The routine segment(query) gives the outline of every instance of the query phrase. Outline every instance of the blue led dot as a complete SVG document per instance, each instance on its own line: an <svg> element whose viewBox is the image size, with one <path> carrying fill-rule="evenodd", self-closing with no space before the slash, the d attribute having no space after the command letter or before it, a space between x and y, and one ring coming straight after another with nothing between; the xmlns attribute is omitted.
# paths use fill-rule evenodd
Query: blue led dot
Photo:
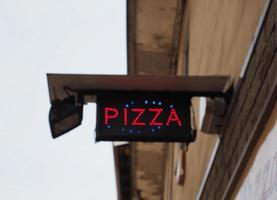
<svg viewBox="0 0 277 200"><path fill-rule="evenodd" d="M159 104L161 107L162 103L163 102L158 102L158 106Z"/></svg>
<svg viewBox="0 0 277 200"><path fill-rule="evenodd" d="M156 131L154 130L156 129L151 129L152 132Z"/></svg>
<svg viewBox="0 0 277 200"><path fill-rule="evenodd" d="M156 103L156 101L153 101L152 104L155 105Z"/></svg>
<svg viewBox="0 0 277 200"><path fill-rule="evenodd" d="M160 129L162 127L159 126L156 128Z"/></svg>
<svg viewBox="0 0 277 200"><path fill-rule="evenodd" d="M139 130L136 132L139 134L142 132Z"/></svg>
<svg viewBox="0 0 277 200"><path fill-rule="evenodd" d="M107 128L111 128L111 125L108 125Z"/></svg>
<svg viewBox="0 0 277 200"><path fill-rule="evenodd" d="M146 104L148 104L148 101L146 100L143 102Z"/></svg>
<svg viewBox="0 0 277 200"><path fill-rule="evenodd" d="M134 101L131 101L132 106L134 103Z"/></svg>
<svg viewBox="0 0 277 200"><path fill-rule="evenodd" d="M128 131L131 133L134 131L131 129Z"/></svg>
<svg viewBox="0 0 277 200"><path fill-rule="evenodd" d="M173 108L175 106L171 105L170 104L170 108Z"/></svg>
<svg viewBox="0 0 277 200"><path fill-rule="evenodd" d="M120 130L123 132L126 130L123 128Z"/></svg>
<svg viewBox="0 0 277 200"><path fill-rule="evenodd" d="M127 108L130 106L127 104L124 106Z"/></svg>

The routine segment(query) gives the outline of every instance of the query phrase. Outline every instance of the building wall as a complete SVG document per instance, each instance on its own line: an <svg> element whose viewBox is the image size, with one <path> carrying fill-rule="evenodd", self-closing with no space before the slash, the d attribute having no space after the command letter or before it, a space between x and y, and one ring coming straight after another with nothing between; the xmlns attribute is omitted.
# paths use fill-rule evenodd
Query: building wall
<svg viewBox="0 0 277 200"><path fill-rule="evenodd" d="M203 0L169 1L138 1L128 1L128 74L172 74L176 71L178 75L230 75L237 85L246 55L252 41L257 24L266 0L213 0L207 1ZM196 142L190 145L188 152L181 156L180 152L184 152L180 144L162 144L162 148L153 145L149 151L144 151L150 147L144 144L132 144L132 174L135 199L161 199L161 194L163 190L163 199L195 199L199 189L217 139L217 136L198 133ZM223 148L219 148L216 158L220 157L217 162L216 169L212 170L209 180L202 199L221 199L221 183L225 183L229 178L230 169L234 169L240 152L236 150L236 144L243 146L249 134L240 140L240 131L244 130L244 122L248 122L254 104L254 100L259 94L258 86L265 88L264 93L268 92L269 88L266 76L268 72L260 67L250 71L250 84L243 88L244 94L238 97L234 107L236 112L229 116L234 119L241 117L238 127L232 119L230 129L239 127L239 130L229 132L228 142L224 141L227 145ZM176 170L181 157L186 159L181 164L184 169L184 183L177 184ZM197 116L197 122L199 117L199 100L194 98L193 103ZM177 70L175 59L176 52L175 43L179 44L178 49ZM183 14L182 31L179 30L180 18ZM248 88L253 89L253 93L248 97ZM263 59L261 64L267 65L267 60ZM150 152L157 154L155 160ZM160 55L160 50L169 47ZM268 46L268 40L263 42ZM229 170L226 176L224 170ZM224 160L225 155L230 159ZM257 78L259 82L252 81ZM234 150L237 154L231 154ZM252 116L251 120L256 121ZM260 55L263 50L259 50Z"/></svg>
<svg viewBox="0 0 277 200"><path fill-rule="evenodd" d="M277 122L277 104L275 104L274 108L262 134L257 143L254 150L251 154L250 158L247 164L236 188L231 199L244 200L269 199L277 199Z"/></svg>
<svg viewBox="0 0 277 200"><path fill-rule="evenodd" d="M181 18L182 14L179 6L182 2L182 0L139 0L127 0L128 8L128 23L127 27L128 35L128 74L161 74L165 75L174 73L176 56L175 55L177 51L176 44L179 27L180 27L179 22Z"/></svg>
<svg viewBox="0 0 277 200"><path fill-rule="evenodd" d="M268 119L273 110L277 95L277 56L276 52L277 48L277 33L276 28L277 20L276 16L277 4L276 0L269 1L269 6L262 24L261 29L242 80L241 83L233 97L231 105L222 130L223 135L210 173L201 199L229 199L233 193L236 186L248 161L251 154L257 145L258 140L261 136L266 127L265 126Z"/></svg>
<svg viewBox="0 0 277 200"><path fill-rule="evenodd" d="M179 75L183 75L186 61L188 64L188 75L229 75L237 82L241 71L243 63L252 40L262 10L265 2L264 0L238 0L230 1L214 0L210 1L200 0L188 0L186 6L185 11L187 20L183 20L184 25L183 28L189 31L187 34L184 30L182 34L188 35L180 40L178 69ZM169 178L169 176L174 176L174 171L176 167L177 159L178 145L172 145L171 150L175 152L172 155L169 151L167 170L171 174L166 174L165 180L171 181L171 189L167 190L165 195L165 199L175 200L180 199L196 199L205 170L216 141L216 136L208 135L202 133L198 133L196 142L190 145L186 154L185 181L183 185L178 185L175 178ZM194 102L196 113L198 113L198 101L197 98ZM186 50L188 55L186 57Z"/></svg>
<svg viewBox="0 0 277 200"><path fill-rule="evenodd" d="M214 0L210 1L200 0L190 0L189 3L190 8L189 45L189 75L230 75L234 77L238 77L247 52L254 34L262 9L264 5L264 0L234 0L230 1Z"/></svg>

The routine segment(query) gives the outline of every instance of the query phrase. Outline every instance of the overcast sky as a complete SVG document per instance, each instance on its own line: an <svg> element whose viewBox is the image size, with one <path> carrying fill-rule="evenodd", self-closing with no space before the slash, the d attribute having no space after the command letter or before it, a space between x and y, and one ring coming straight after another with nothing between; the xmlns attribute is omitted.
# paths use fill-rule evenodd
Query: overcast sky
<svg viewBox="0 0 277 200"><path fill-rule="evenodd" d="M1 93L0 100L0 199L7 200L17 200L21 199L32 200L59 200L63 199L70 200L111 200L116 199L116 191L112 143L94 143L95 113L95 105L92 104L84 107L84 118L81 126L54 141L51 137L48 121L48 114L50 106L46 78L46 73L120 74L126 74L126 8L125 1L106 0L102 1L69 0L0 0L0 89Z"/></svg>

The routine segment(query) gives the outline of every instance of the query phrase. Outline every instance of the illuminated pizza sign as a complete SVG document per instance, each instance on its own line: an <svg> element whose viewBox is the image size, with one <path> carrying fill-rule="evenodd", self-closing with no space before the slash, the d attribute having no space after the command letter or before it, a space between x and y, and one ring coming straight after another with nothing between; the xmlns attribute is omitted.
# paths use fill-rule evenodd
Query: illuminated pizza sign
<svg viewBox="0 0 277 200"><path fill-rule="evenodd" d="M97 114L96 137L96 141L168 141L185 142L187 141L191 130L190 113L190 99L179 94L165 93L147 93L139 92L135 93L125 92L103 92L97 95Z"/></svg>

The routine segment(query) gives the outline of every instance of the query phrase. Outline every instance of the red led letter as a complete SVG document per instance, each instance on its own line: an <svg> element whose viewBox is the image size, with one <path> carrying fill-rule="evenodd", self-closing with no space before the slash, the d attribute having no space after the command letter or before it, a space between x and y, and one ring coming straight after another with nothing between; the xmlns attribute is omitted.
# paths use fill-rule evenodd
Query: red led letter
<svg viewBox="0 0 277 200"><path fill-rule="evenodd" d="M182 124L174 108L172 108L170 114L166 123L166 126L169 126L169 123L172 121L177 121L178 125L181 126Z"/></svg>
<svg viewBox="0 0 277 200"><path fill-rule="evenodd" d="M104 118L105 116L105 125L108 125L108 121L109 119L113 119L117 117L118 117L118 110L115 108L105 107L105 111L104 114L105 112ZM113 114L110 114L111 113Z"/></svg>
<svg viewBox="0 0 277 200"><path fill-rule="evenodd" d="M126 127L127 123L127 108L124 108L124 124Z"/></svg>
<svg viewBox="0 0 277 200"><path fill-rule="evenodd" d="M138 114L132 123L132 125L141 126L145 126L145 122L138 122L139 118L141 117L145 110L144 108L132 108L132 112L138 112Z"/></svg>
<svg viewBox="0 0 277 200"><path fill-rule="evenodd" d="M161 126L164 124L161 122L156 122L157 119L163 110L162 108L149 108L149 111L152 112L156 112L155 116L153 118L149 124L150 125L157 126Z"/></svg>

